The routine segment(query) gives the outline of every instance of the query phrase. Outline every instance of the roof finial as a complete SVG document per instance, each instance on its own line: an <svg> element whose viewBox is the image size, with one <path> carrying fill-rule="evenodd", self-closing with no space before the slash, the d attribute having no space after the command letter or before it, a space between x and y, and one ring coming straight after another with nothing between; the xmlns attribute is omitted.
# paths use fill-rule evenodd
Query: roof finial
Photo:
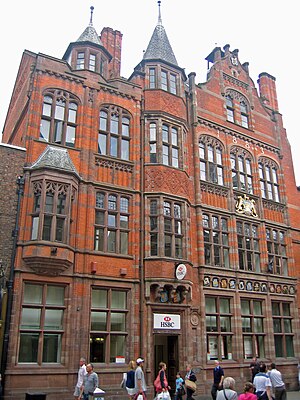
<svg viewBox="0 0 300 400"><path fill-rule="evenodd" d="M161 13L160 7L161 5L161 0L158 0L159 15L158 18L158 24L162 24Z"/></svg>
<svg viewBox="0 0 300 400"><path fill-rule="evenodd" d="M93 26L93 12L94 8L92 5L90 8L91 12L90 21L89 25L92 26Z"/></svg>

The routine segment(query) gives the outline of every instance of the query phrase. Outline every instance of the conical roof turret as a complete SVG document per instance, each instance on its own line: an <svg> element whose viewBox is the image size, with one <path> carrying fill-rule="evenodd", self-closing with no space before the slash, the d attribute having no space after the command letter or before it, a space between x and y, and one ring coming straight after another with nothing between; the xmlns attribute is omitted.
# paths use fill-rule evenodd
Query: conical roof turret
<svg viewBox="0 0 300 400"><path fill-rule="evenodd" d="M169 41L165 30L162 24L161 14L160 9L160 1L158 1L159 9L158 25L155 28L147 48L143 56L143 60L149 60L158 59L174 65L178 67L178 64Z"/></svg>
<svg viewBox="0 0 300 400"><path fill-rule="evenodd" d="M100 39L98 34L97 34L96 30L93 26L93 24L92 20L94 7L92 6L90 7L91 11L90 21L88 26L80 36L77 40L76 42L84 42L88 41L98 45L102 45L102 43Z"/></svg>

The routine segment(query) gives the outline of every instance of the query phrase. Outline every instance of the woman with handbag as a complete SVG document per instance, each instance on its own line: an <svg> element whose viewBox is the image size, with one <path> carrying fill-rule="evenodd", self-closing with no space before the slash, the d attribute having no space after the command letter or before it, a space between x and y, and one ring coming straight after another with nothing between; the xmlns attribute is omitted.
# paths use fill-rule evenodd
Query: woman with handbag
<svg viewBox="0 0 300 400"><path fill-rule="evenodd" d="M131 360L128 365L129 369L127 372L126 376L126 380L125 385L130 400L132 399L135 393L135 372L136 364L134 360Z"/></svg>
<svg viewBox="0 0 300 400"><path fill-rule="evenodd" d="M160 362L159 367L159 371L157 377L154 382L155 392L156 390L156 396L157 400L163 399L166 400L170 400L169 389L170 389L166 376L166 370L167 366L164 362Z"/></svg>
<svg viewBox="0 0 300 400"><path fill-rule="evenodd" d="M186 396L186 400L193 400L193 394L196 390L196 384L197 378L195 374L192 369L191 364L187 364L186 369L185 383L187 398Z"/></svg>

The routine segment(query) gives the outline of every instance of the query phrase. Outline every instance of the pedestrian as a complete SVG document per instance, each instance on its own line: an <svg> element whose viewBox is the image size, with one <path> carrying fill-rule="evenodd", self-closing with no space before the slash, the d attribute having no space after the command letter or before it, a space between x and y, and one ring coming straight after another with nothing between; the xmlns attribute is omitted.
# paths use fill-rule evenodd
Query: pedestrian
<svg viewBox="0 0 300 400"><path fill-rule="evenodd" d="M238 400L257 400L257 396L253 393L255 392L255 387L252 382L246 382L244 386L244 393L240 394L238 398Z"/></svg>
<svg viewBox="0 0 300 400"><path fill-rule="evenodd" d="M276 369L276 365L275 363L271 363L271 368L268 373L269 378L270 378L273 390L274 390L275 400L286 400L287 398L287 394L285 384L282 379L282 375L280 371Z"/></svg>
<svg viewBox="0 0 300 400"><path fill-rule="evenodd" d="M128 369L126 377L126 389L129 396L129 399L132 399L135 393L135 372L136 364L134 360L131 360L128 365Z"/></svg>
<svg viewBox="0 0 300 400"><path fill-rule="evenodd" d="M187 398L186 396L186 400L193 400L193 393L194 393L196 389L196 385L195 383L197 380L197 378L192 368L191 364L187 364L186 367L185 383ZM193 387L189 386L191 387L187 386L189 385L188 381L194 383Z"/></svg>
<svg viewBox="0 0 300 400"><path fill-rule="evenodd" d="M238 398L237 392L233 389L235 389L235 380L231 377L225 377L223 381L223 389L218 391L216 399L219 400L237 400Z"/></svg>
<svg viewBox="0 0 300 400"><path fill-rule="evenodd" d="M259 372L255 375L253 383L256 389L256 394L259 400L272 400L271 391L271 387L272 387L270 379L266 373L266 365L262 362L259 367Z"/></svg>
<svg viewBox="0 0 300 400"><path fill-rule="evenodd" d="M157 395L158 394L164 392L168 392L170 388L168 384L167 378L166 375L166 370L167 368L166 363L162 362L160 362L159 367L159 371L157 377L154 382L155 390ZM164 397L167 398L167 396Z"/></svg>
<svg viewBox="0 0 300 400"><path fill-rule="evenodd" d="M83 399L86 400L93 400L93 394L95 390L98 386L98 377L97 373L93 371L94 367L93 368L93 364L89 363L86 367L87 374L84 377L82 389L83 393Z"/></svg>
<svg viewBox="0 0 300 400"><path fill-rule="evenodd" d="M144 400L147 399L146 394L146 384L143 369L144 359L140 357L136 360L137 367L135 371L135 393L138 394L142 394L144 399Z"/></svg>
<svg viewBox="0 0 300 400"><path fill-rule="evenodd" d="M86 362L85 358L81 357L79 361L79 365L77 381L74 392L74 397L76 400L80 400L81 394L81 388L83 384L84 377L86 374L87 373L86 368Z"/></svg>
<svg viewBox="0 0 300 400"><path fill-rule="evenodd" d="M215 366L213 372L213 384L211 390L212 399L215 400L216 400L217 395L217 391L222 389L223 382L224 378L224 371L220 364L219 360L215 360Z"/></svg>
<svg viewBox="0 0 300 400"><path fill-rule="evenodd" d="M251 372L252 380L252 384L255 376L259 371L259 363L256 357L253 357L253 358L250 364L249 368Z"/></svg>
<svg viewBox="0 0 300 400"><path fill-rule="evenodd" d="M176 377L176 382L175 395L175 399L173 400L182 400L182 397L185 393L184 386L184 381L182 377L181 376L180 372L177 372Z"/></svg>

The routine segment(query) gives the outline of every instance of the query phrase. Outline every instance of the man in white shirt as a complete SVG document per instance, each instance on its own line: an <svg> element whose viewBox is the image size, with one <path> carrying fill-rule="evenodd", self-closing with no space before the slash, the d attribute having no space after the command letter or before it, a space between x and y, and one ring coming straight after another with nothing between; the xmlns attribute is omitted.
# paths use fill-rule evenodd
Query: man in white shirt
<svg viewBox="0 0 300 400"><path fill-rule="evenodd" d="M256 388L256 393L258 400L272 400L271 391L272 384L271 383L270 379L266 373L266 365L262 362L259 367L259 373L256 374L254 378L253 383Z"/></svg>
<svg viewBox="0 0 300 400"><path fill-rule="evenodd" d="M285 400L287 399L287 395L285 385L282 379L282 376L279 370L276 369L276 367L275 363L271 363L271 369L268 373L270 379L273 387L275 396L275 400Z"/></svg>
<svg viewBox="0 0 300 400"><path fill-rule="evenodd" d="M146 384L144 375L143 368L144 359L140 357L136 360L137 367L135 371L135 392L143 395L144 400L147 399L146 394Z"/></svg>
<svg viewBox="0 0 300 400"><path fill-rule="evenodd" d="M80 400L81 394L81 387L83 384L84 377L87 373L86 368L86 361L84 357L80 358L79 364L80 366L78 372L78 377L74 392L74 397L76 400Z"/></svg>

